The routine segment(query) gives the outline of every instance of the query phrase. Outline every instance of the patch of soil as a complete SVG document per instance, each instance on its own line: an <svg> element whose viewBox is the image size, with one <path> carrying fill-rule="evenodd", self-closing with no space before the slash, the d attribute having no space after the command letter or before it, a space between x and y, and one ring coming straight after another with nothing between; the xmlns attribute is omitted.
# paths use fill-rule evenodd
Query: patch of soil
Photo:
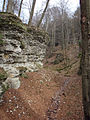
<svg viewBox="0 0 90 120"><path fill-rule="evenodd" d="M1 105L0 103L0 120L56 120L83 120L83 113L82 102L81 83L81 78L75 75L75 76L70 77L66 77L57 72L55 72L48 70L43 69L39 71L31 73L27 73L27 79L25 78L21 78L21 87L17 90L11 89L6 92L3 97L3 101Z"/></svg>
<svg viewBox="0 0 90 120"><path fill-rule="evenodd" d="M21 78L21 87L17 90L11 89L6 92L3 97L3 101L0 105L0 120L44 120L44 119L46 115L46 110L47 112L49 102L51 98L54 94L59 88L60 84L62 85L63 82L60 75L56 72L52 72L48 70L48 71L43 69L43 70L38 71L40 72L27 73L27 79L25 78Z"/></svg>
<svg viewBox="0 0 90 120"><path fill-rule="evenodd" d="M31 120L29 119L33 120L37 120L35 119L40 120L44 120L41 118L39 118L38 114L37 114L27 105L29 104L25 102L23 98L22 98L17 90L12 89L7 92L5 94L3 98L3 102L0 106L0 120Z"/></svg>

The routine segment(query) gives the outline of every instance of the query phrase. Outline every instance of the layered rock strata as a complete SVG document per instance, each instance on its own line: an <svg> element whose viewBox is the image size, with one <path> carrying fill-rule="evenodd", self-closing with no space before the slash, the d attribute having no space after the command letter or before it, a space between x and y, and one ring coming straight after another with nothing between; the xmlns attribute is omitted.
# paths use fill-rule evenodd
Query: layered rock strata
<svg viewBox="0 0 90 120"><path fill-rule="evenodd" d="M19 76L21 73L21 71L28 71L32 72L33 71L37 71L38 69L43 67L43 65L42 61L45 55L46 50L46 46L48 39L48 34L43 31L39 29L34 28L36 27L27 28L27 26L23 24L19 18L14 15L5 13L0 13L0 68L3 68L7 74L8 76L4 83L5 84L9 84L9 87L14 88L16 89L20 87L20 83Z"/></svg>

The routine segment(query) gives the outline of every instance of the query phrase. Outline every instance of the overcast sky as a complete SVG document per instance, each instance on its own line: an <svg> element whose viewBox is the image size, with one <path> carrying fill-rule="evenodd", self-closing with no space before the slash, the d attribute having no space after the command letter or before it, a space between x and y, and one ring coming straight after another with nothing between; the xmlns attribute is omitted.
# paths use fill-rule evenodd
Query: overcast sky
<svg viewBox="0 0 90 120"><path fill-rule="evenodd" d="M68 5L69 13L73 14L74 12L77 8L79 6L79 0L64 0L64 1L68 1L67 7ZM46 4L45 4L47 0L36 0L35 13L38 11L42 9L44 9ZM60 0L50 0L49 6L58 6L60 2ZM25 18L28 18L29 15L29 12L27 10L25 10L21 12L23 13L21 16L23 16L23 14L26 16ZM29 0L24 0L23 2L29 1ZM27 21L27 19L25 21ZM31 0L30 0L31 1Z"/></svg>
<svg viewBox="0 0 90 120"><path fill-rule="evenodd" d="M78 5L79 7L79 0L65 0L68 1L68 7L73 13L76 9ZM42 5L43 1L47 1L45 0L35 0L37 1L36 4L36 8L38 9L42 7ZM50 0L50 5L53 6L57 6L58 5L60 0Z"/></svg>
<svg viewBox="0 0 90 120"><path fill-rule="evenodd" d="M74 12L77 8L79 6L79 0L64 0L64 1L68 1L67 7L68 6L68 9L69 9L71 14L73 14ZM47 0L36 0L35 12L40 10L45 7L45 4ZM60 0L50 0L49 6L58 6L60 2ZM27 19L29 17L29 12L27 10L25 10L24 9L22 10L22 16L26 16ZM2 10L2 3L3 3L3 0L0 0L0 12ZM25 3L26 1L29 1L29 0L23 0L23 3ZM31 0L30 0L31 1ZM25 21L26 21L26 20Z"/></svg>

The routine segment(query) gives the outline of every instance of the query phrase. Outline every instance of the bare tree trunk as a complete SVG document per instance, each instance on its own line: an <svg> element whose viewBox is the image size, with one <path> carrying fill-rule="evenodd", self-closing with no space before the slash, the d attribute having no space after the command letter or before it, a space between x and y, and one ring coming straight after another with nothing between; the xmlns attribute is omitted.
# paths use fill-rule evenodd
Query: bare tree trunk
<svg viewBox="0 0 90 120"><path fill-rule="evenodd" d="M54 28L52 28L52 37L51 41L52 39L51 44L51 54L53 52L53 48L54 40Z"/></svg>
<svg viewBox="0 0 90 120"><path fill-rule="evenodd" d="M37 0L33 0L32 7L30 14L30 16L28 24L29 28L31 25L31 24L34 12L36 1Z"/></svg>
<svg viewBox="0 0 90 120"><path fill-rule="evenodd" d="M90 0L80 0L81 10L81 20L82 36L82 84L83 98L84 112L85 116L85 120L90 120Z"/></svg>
<svg viewBox="0 0 90 120"><path fill-rule="evenodd" d="M62 27L62 32L61 30L62 36L62 46L64 58L64 65L66 63L65 60L65 38L64 33L65 35L64 30L64 16L63 7L62 9L62 15L61 20L62 18L61 22L62 21L61 25Z"/></svg>
<svg viewBox="0 0 90 120"><path fill-rule="evenodd" d="M72 26L73 24L72 32L73 36L73 40L72 42L74 45L76 41L75 38L76 40L75 35L75 28L74 23L75 23L73 19L72 23L73 21Z"/></svg>
<svg viewBox="0 0 90 120"><path fill-rule="evenodd" d="M46 27L46 32L48 29L49 22L47 20Z"/></svg>
<svg viewBox="0 0 90 120"><path fill-rule="evenodd" d="M6 11L12 13L14 13L14 0L8 0L7 9Z"/></svg>
<svg viewBox="0 0 90 120"><path fill-rule="evenodd" d="M61 30L62 36L62 46L61 44L63 50L64 48L64 26L63 21L64 23L63 14L63 8L62 11L62 15L61 20L62 18L61 22L62 21L61 25L62 27L62 32Z"/></svg>
<svg viewBox="0 0 90 120"><path fill-rule="evenodd" d="M18 17L20 17L22 5L23 4L23 0L21 0L19 11L18 13Z"/></svg>
<svg viewBox="0 0 90 120"><path fill-rule="evenodd" d="M37 27L39 27L43 19L48 6L50 0L47 0L47 2L45 8L39 21L37 25Z"/></svg>
<svg viewBox="0 0 90 120"><path fill-rule="evenodd" d="M45 30L47 31L48 29L49 21L47 16L46 19L46 26Z"/></svg>
<svg viewBox="0 0 90 120"><path fill-rule="evenodd" d="M4 0L3 2L3 6L2 11L3 13L4 11L6 0Z"/></svg>
<svg viewBox="0 0 90 120"><path fill-rule="evenodd" d="M55 43L56 31L56 23L54 21L54 37L53 41L54 39L53 44L53 48L55 48Z"/></svg>

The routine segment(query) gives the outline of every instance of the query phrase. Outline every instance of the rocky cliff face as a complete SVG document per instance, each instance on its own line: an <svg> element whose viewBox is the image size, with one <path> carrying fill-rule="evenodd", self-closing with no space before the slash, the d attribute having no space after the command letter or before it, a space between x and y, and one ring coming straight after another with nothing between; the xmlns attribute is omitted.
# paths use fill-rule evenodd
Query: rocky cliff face
<svg viewBox="0 0 90 120"><path fill-rule="evenodd" d="M9 85L9 87L18 89L20 85L19 75L21 74L22 70L23 72L28 71L33 72L31 71L36 71L43 66L43 65L42 61L45 55L46 49L46 44L48 40L48 34L43 31L39 29L33 28L35 27L30 28L26 28L28 27L22 23L20 19L15 16L11 14L4 13L0 13L0 68L3 68L4 70L7 74L8 75L7 78L4 83L0 83L1 87L3 85L1 84ZM0 91L2 91L1 89Z"/></svg>

